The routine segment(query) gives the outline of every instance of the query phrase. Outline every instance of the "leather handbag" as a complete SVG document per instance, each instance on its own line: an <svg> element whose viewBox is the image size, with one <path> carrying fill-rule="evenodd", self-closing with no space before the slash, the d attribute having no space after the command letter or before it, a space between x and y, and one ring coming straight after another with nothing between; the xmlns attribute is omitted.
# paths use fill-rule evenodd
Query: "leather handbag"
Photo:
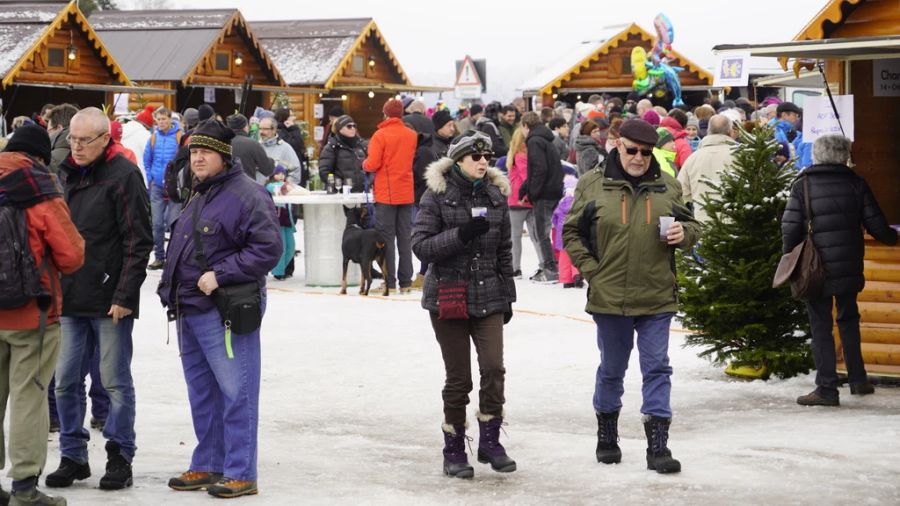
<svg viewBox="0 0 900 506"><path fill-rule="evenodd" d="M804 203L806 212L807 232L805 239L793 248L790 252L783 255L780 260L773 281L773 287L778 287L790 280L793 297L802 300L818 298L823 291L825 279L825 268L820 254L813 241L813 231L808 178L803 176L804 192Z"/></svg>

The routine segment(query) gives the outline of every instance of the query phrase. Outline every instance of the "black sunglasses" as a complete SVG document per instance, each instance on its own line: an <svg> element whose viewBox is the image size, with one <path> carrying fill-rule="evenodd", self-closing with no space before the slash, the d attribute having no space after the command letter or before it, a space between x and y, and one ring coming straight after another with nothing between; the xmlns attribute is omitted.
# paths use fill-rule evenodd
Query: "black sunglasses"
<svg viewBox="0 0 900 506"><path fill-rule="evenodd" d="M477 162L481 161L483 157L486 161L490 162L492 155L490 154L486 154L476 153L471 155L472 160L476 162Z"/></svg>
<svg viewBox="0 0 900 506"><path fill-rule="evenodd" d="M653 152L652 149L640 149L635 146L630 147L626 147L625 150L627 154L632 156L636 155L639 151L643 157L647 157L651 156Z"/></svg>

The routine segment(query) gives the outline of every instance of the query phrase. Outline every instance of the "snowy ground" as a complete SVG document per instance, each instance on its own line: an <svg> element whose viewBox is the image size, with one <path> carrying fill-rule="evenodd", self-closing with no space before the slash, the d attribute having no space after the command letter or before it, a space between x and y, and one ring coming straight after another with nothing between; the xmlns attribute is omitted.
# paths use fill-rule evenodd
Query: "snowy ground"
<svg viewBox="0 0 900 506"><path fill-rule="evenodd" d="M241 503L275 505L314 504L566 504L825 504L900 505L900 389L879 388L875 395L859 399L842 390L841 408L804 408L794 404L795 397L812 389L812 376L752 383L732 380L696 355L695 350L681 348L684 334L675 329L671 341L674 421L669 444L685 470L679 475L662 476L644 469L645 442L640 417L640 378L636 351L626 381L625 405L620 422L624 462L614 466L599 465L594 458L596 423L590 403L598 357L593 324L583 311L584 291L519 282L515 317L505 330L508 436L501 439L518 465L518 472L501 475L478 463L474 480L448 479L441 474L441 413L442 362L426 313L419 307L418 295L382 297L337 296L337 289L306 289L301 276L284 282L270 282L269 307L263 326L263 361L259 461L259 496L240 499ZM135 327L134 370L138 402L135 486L127 491L105 492L97 489L105 458L102 435L92 430L91 462L95 475L62 492L72 505L209 504L213 499L203 492L175 492L165 487L168 478L186 469L194 440L174 332L168 345L165 319L154 293L159 274L151 272L144 286L142 318ZM47 473L55 469L59 459L57 437L51 436ZM523 271L537 267L527 238ZM473 426L477 391L469 411Z"/></svg>

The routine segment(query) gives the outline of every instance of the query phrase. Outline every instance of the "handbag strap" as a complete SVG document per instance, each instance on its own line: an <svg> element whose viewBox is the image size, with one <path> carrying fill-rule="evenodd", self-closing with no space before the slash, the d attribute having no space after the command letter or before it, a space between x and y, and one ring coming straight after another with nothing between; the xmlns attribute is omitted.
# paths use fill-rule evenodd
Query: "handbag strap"
<svg viewBox="0 0 900 506"><path fill-rule="evenodd" d="M810 202L808 177L803 175L804 195L804 201L806 213L807 221L808 232L811 237L813 230L812 221L812 217L811 206Z"/></svg>
<svg viewBox="0 0 900 506"><path fill-rule="evenodd" d="M195 202L193 206L192 219L193 236L195 252L195 259L200 267L202 272L206 272L210 270L208 264L207 258L204 252L204 246L198 228L198 221L201 204L201 202ZM200 198L198 194L197 198Z"/></svg>

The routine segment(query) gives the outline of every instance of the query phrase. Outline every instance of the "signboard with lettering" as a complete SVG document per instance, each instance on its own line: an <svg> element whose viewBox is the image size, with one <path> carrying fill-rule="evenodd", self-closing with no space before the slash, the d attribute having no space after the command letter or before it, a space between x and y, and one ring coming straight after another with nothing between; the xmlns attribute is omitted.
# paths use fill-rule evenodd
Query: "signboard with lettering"
<svg viewBox="0 0 900 506"><path fill-rule="evenodd" d="M457 77L455 83L454 89L456 98L461 99L479 99L486 88L485 77L485 60L473 60L470 56L466 55L464 59L456 62Z"/></svg>
<svg viewBox="0 0 900 506"><path fill-rule="evenodd" d="M873 96L879 97L896 96L900 96L900 59L879 59L873 61Z"/></svg>
<svg viewBox="0 0 900 506"><path fill-rule="evenodd" d="M209 87L204 87L204 102L208 104L214 104L216 101L216 93L215 88Z"/></svg>
<svg viewBox="0 0 900 506"><path fill-rule="evenodd" d="M314 118L319 119L323 118L324 116L324 105L320 103L316 104L314 104Z"/></svg>
<svg viewBox="0 0 900 506"><path fill-rule="evenodd" d="M840 125L837 119L828 96L816 97L807 97L804 102L803 115L803 141L808 142L813 142L820 137L826 135L844 135L853 141L854 137L854 112L853 95L834 95L833 98L840 117ZM841 129L843 125L843 134Z"/></svg>

